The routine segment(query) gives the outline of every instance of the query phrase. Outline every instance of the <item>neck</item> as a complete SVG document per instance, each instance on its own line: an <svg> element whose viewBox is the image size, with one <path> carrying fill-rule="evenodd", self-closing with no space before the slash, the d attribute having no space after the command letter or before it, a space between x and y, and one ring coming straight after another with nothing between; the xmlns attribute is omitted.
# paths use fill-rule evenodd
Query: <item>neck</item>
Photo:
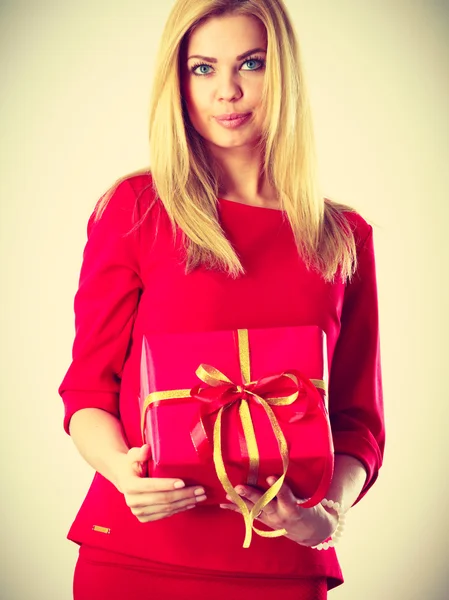
<svg viewBox="0 0 449 600"><path fill-rule="evenodd" d="M264 206L272 208L278 205L275 192L262 169L262 157L260 152L255 148L246 147L226 149L215 147L211 150L217 165L219 189L219 196L222 198L253 205Z"/></svg>

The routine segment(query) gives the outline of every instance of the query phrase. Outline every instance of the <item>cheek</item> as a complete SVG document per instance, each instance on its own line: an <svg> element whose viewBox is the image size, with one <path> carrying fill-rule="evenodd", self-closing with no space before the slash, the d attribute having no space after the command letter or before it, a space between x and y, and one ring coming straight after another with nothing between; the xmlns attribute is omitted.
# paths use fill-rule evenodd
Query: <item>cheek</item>
<svg viewBox="0 0 449 600"><path fill-rule="evenodd" d="M190 116L195 110L196 101L195 98L195 91L193 87L190 79L187 74L183 79L181 83L181 92L186 108Z"/></svg>
<svg viewBox="0 0 449 600"><path fill-rule="evenodd" d="M207 91L204 87L193 82L186 86L184 96L189 115L197 120L205 120L207 111L209 104Z"/></svg>
<svg viewBox="0 0 449 600"><path fill-rule="evenodd" d="M248 88L248 92L254 100L260 102L261 99L263 94L263 88L264 84L263 79L259 79L261 80L254 82L254 84L249 87Z"/></svg>

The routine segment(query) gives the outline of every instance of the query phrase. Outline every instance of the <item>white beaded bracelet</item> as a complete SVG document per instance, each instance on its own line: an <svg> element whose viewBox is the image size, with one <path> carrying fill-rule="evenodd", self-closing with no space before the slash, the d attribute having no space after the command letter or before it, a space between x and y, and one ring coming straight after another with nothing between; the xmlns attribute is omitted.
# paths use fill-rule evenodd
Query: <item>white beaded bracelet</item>
<svg viewBox="0 0 449 600"><path fill-rule="evenodd" d="M345 515L342 509L340 504L331 500L323 499L321 502L322 506L331 508L336 511L338 518L337 526L329 541L327 542L323 542L315 546L312 546L313 549L322 550L326 550L331 547L334 547L335 545L341 537L344 529L345 523Z"/></svg>

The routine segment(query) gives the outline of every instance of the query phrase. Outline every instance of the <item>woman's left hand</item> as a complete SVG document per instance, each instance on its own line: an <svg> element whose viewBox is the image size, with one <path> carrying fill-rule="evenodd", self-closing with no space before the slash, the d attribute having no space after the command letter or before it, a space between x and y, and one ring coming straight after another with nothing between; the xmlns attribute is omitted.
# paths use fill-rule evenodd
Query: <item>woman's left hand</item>
<svg viewBox="0 0 449 600"><path fill-rule="evenodd" d="M263 510L259 515L257 519L273 529L285 529L287 533L286 537L302 545L309 546L315 546L330 537L336 529L338 522L338 516L335 510L326 508L319 504L311 508L301 508L300 504L301 500L295 497L288 485L284 483L277 495ZM263 494L260 490L252 487L239 485L235 489L247 505L250 510ZM231 504L220 504L222 508L239 512L239 508L233 503ZM267 478L268 485L273 485L277 478L271 477ZM226 498L232 502L231 497Z"/></svg>

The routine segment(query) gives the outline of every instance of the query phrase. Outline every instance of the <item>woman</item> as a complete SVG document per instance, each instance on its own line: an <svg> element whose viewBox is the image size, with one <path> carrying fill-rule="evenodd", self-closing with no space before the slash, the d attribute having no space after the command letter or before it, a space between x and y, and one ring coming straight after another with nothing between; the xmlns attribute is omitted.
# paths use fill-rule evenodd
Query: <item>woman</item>
<svg viewBox="0 0 449 600"><path fill-rule="evenodd" d="M282 0L177 0L163 34L155 79L150 122L151 170L123 177L98 203L90 219L79 286L75 299L76 333L71 364L59 389L66 408L64 425L81 454L97 472L68 537L81 546L74 579L74 600L205 598L262 599L278 593L284 599L321 599L343 580L333 547L321 552L313 547L328 539L339 525L340 516L364 495L377 478L383 455L384 431L380 373L376 285L371 227L357 213L320 197L315 175L312 125L296 39ZM138 406L140 353L143 332L185 332L316 324L326 332L330 371L329 406L335 453L335 472L326 497L340 504L341 510L321 505L302 509L286 484L257 518L273 529L285 528L288 535L270 540L255 536L249 549L241 549L241 525L236 505L204 506L207 490L174 479L146 478L149 447L142 443ZM239 485L236 490L250 508L261 495L257 489Z"/></svg>

